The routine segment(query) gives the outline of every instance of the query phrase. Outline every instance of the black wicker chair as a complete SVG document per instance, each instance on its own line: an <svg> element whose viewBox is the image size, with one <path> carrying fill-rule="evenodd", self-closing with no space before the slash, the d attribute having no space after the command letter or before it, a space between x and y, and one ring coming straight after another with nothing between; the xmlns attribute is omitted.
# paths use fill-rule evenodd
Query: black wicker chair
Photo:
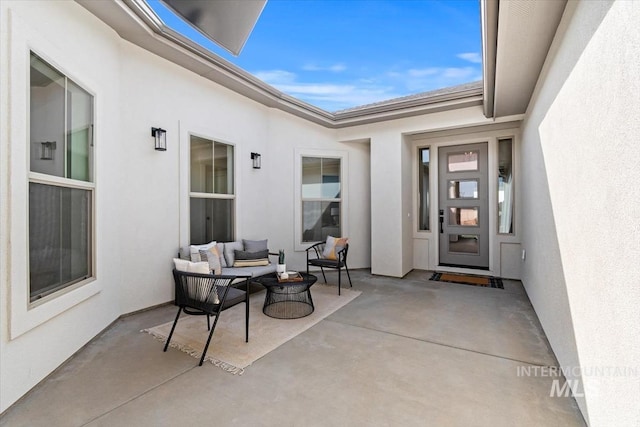
<svg viewBox="0 0 640 427"><path fill-rule="evenodd" d="M313 245L306 249L307 257L307 273L309 273L309 266L320 267L325 283L327 283L324 268L338 269L338 293L341 294L341 269L345 268L349 281L350 287L352 287L350 276L347 264L347 258L349 246L348 244L336 253L337 257L337 260L323 258L323 252L326 242L321 242Z"/></svg>
<svg viewBox="0 0 640 427"><path fill-rule="evenodd" d="M207 315L207 327L210 332L198 366L202 366L208 348L219 317L221 312L242 302L246 303L246 322L245 326L246 342L248 342L249 334L249 277L243 277L246 288L242 290L230 285L239 277L237 276L211 275L185 272L174 269L173 273L175 282L175 302L179 307L174 323L163 350L166 352L182 311L189 315ZM215 318L212 326L210 322L211 315Z"/></svg>

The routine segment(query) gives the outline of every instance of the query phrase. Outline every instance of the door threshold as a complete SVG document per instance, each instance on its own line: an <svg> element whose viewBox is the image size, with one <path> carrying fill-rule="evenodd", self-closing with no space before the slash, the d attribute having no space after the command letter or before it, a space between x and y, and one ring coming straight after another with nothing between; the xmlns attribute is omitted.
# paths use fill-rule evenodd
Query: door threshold
<svg viewBox="0 0 640 427"><path fill-rule="evenodd" d="M436 271L439 271L452 273L467 274L483 276L495 276L490 270L485 268L456 266L443 264L439 264L436 268Z"/></svg>
<svg viewBox="0 0 640 427"><path fill-rule="evenodd" d="M453 264L441 263L440 262L439 267L447 267L465 269L482 270L489 271L489 268L487 267L469 266L465 265Z"/></svg>

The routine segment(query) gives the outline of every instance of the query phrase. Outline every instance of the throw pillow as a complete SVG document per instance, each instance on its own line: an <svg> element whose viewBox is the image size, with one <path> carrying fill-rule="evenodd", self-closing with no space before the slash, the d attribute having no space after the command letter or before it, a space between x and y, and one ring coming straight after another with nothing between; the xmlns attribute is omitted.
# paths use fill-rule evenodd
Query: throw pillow
<svg viewBox="0 0 640 427"><path fill-rule="evenodd" d="M191 261L194 262L200 262L202 261L200 257L199 251L202 250L207 250L214 246L216 246L216 242L212 240L212 242L206 244L200 245L191 245L190 247Z"/></svg>
<svg viewBox="0 0 640 427"><path fill-rule="evenodd" d="M244 251L249 252L257 252L267 250L268 252L268 241L267 239L261 240L244 240L243 238L243 241Z"/></svg>
<svg viewBox="0 0 640 427"><path fill-rule="evenodd" d="M210 271L208 262L191 262L188 267L188 272L202 274L211 274L211 271Z"/></svg>
<svg viewBox="0 0 640 427"><path fill-rule="evenodd" d="M224 243L220 242L218 242L216 246L217 249L220 257L220 262L222 268L227 267L226 260L224 256Z"/></svg>
<svg viewBox="0 0 640 427"><path fill-rule="evenodd" d="M183 260L178 258L173 259L176 270L185 272L189 272L203 274L210 274L209 266L208 262L192 262L187 260Z"/></svg>
<svg viewBox="0 0 640 427"><path fill-rule="evenodd" d="M215 304L219 304L220 302L219 297L215 289L211 292L209 284L212 282L197 280L193 280L194 278L187 277L187 283L194 298L201 301L206 301ZM180 271L203 274L210 274L211 272L210 267L208 262L193 262L177 258L173 258L176 270Z"/></svg>
<svg viewBox="0 0 640 427"><path fill-rule="evenodd" d="M224 244L224 256L226 260L226 266L233 266L235 261L235 250L243 251L244 249L243 243L240 241L235 241L233 242L228 242Z"/></svg>
<svg viewBox="0 0 640 427"><path fill-rule="evenodd" d="M181 271L188 272L189 270L189 265L191 262L187 260L176 258L173 259L173 260L175 267L176 270Z"/></svg>
<svg viewBox="0 0 640 427"><path fill-rule="evenodd" d="M323 253L323 257L327 259L334 260L338 260L338 252L343 249L348 242L348 238L336 238L332 236L328 236Z"/></svg>
<svg viewBox="0 0 640 427"><path fill-rule="evenodd" d="M257 251L258 252L243 251L235 250L234 252L235 256L235 260L243 260L268 259L268 249Z"/></svg>
<svg viewBox="0 0 640 427"><path fill-rule="evenodd" d="M218 251L217 246L213 246L208 250L199 250L201 260L208 262L211 272L216 275L221 275L222 269L220 261L220 257Z"/></svg>
<svg viewBox="0 0 640 427"><path fill-rule="evenodd" d="M246 267L261 266L265 266L269 265L269 260L265 258L261 259L245 260L235 260L233 267Z"/></svg>
<svg viewBox="0 0 640 427"><path fill-rule="evenodd" d="M191 248L188 246L187 246L179 249L179 258L185 260L191 260Z"/></svg>

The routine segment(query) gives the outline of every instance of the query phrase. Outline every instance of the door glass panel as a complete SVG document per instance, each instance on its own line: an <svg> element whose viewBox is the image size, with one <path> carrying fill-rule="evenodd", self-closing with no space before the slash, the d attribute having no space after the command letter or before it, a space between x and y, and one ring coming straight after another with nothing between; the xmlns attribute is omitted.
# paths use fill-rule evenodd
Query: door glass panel
<svg viewBox="0 0 640 427"><path fill-rule="evenodd" d="M449 234L449 252L463 253L468 254L479 254L479 235L457 234Z"/></svg>
<svg viewBox="0 0 640 427"><path fill-rule="evenodd" d="M478 180L452 180L448 182L448 198L451 199L478 199Z"/></svg>
<svg viewBox="0 0 640 427"><path fill-rule="evenodd" d="M478 207L464 208L451 207L449 210L449 225L464 226L478 226Z"/></svg>
<svg viewBox="0 0 640 427"><path fill-rule="evenodd" d="M456 153L452 153L448 154L447 159L448 172L476 171L478 170L479 165L478 161L479 155L478 151L470 151L468 152Z"/></svg>

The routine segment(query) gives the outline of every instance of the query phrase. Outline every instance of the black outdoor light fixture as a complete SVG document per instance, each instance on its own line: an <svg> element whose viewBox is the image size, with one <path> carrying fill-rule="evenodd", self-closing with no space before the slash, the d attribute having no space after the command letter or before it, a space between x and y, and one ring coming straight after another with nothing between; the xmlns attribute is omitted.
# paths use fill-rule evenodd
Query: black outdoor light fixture
<svg viewBox="0 0 640 427"><path fill-rule="evenodd" d="M256 169L260 169L261 167L261 155L258 153L252 152L251 154L251 158L253 162L253 168Z"/></svg>
<svg viewBox="0 0 640 427"><path fill-rule="evenodd" d="M56 148L56 141L45 141L40 143L41 145L41 154L40 159L45 160L53 160L53 155Z"/></svg>
<svg viewBox="0 0 640 427"><path fill-rule="evenodd" d="M153 138L154 136L155 142L155 150L162 151L166 151L167 147L166 142L166 130L159 128L152 127L151 130L151 134Z"/></svg>

